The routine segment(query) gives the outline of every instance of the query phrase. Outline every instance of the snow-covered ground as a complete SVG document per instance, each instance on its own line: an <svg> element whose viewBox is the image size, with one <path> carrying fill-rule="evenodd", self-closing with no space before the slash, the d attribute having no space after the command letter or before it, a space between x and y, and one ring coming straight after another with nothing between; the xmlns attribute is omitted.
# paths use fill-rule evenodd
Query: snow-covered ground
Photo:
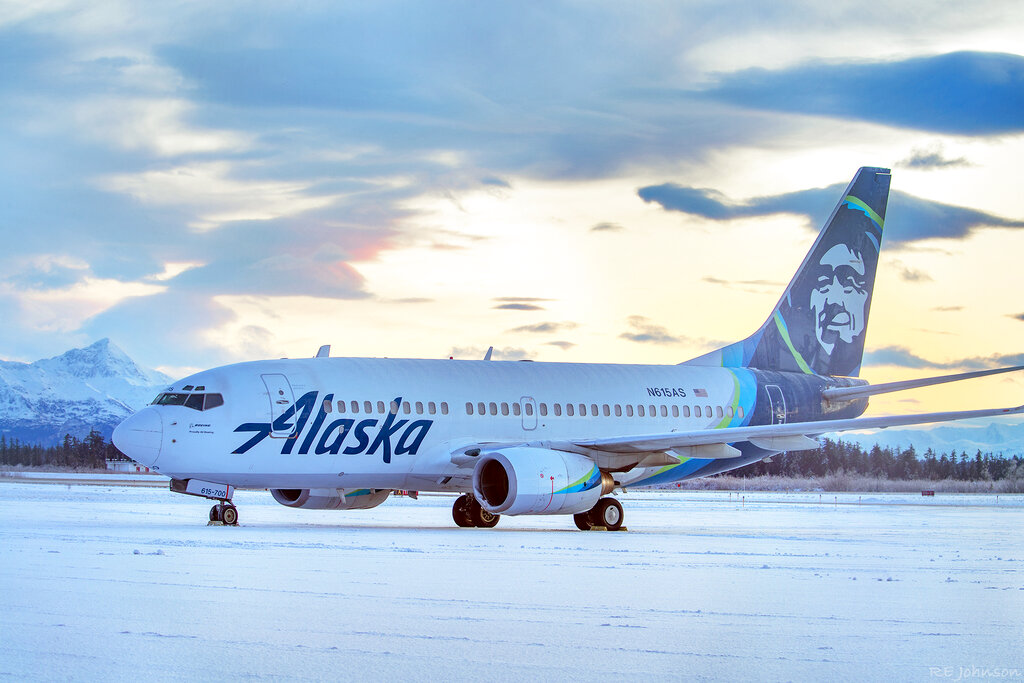
<svg viewBox="0 0 1024 683"><path fill-rule="evenodd" d="M569 517L504 518L494 530L458 529L450 519L450 496L392 499L374 510L346 512L301 511L278 506L266 492L238 492L242 527L206 527L207 503L154 488L0 482L0 677L42 680L232 680L241 678L351 680L691 679L740 680L919 680L994 677L1024 681L1024 498L1017 496L836 495L705 492L631 492L623 497L628 533L578 532Z"/></svg>

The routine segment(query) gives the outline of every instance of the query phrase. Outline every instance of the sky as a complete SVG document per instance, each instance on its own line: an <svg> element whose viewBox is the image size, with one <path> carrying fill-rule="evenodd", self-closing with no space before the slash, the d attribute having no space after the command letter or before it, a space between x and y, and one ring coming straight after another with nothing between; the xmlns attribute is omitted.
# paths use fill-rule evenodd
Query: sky
<svg viewBox="0 0 1024 683"><path fill-rule="evenodd" d="M894 175L862 375L874 383L1024 362L1024 206L1020 201L1020 160L1024 154L1024 4L1006 1L858 3L600 2L155 3L0 0L0 318L0 359L30 361L108 337L142 364L178 376L210 366L263 358L312 356L323 343L336 355L476 359L494 345L496 358L578 362L677 363L747 336L765 320L845 186L860 165L890 167ZM882 412L1021 404L1024 373L873 399Z"/></svg>

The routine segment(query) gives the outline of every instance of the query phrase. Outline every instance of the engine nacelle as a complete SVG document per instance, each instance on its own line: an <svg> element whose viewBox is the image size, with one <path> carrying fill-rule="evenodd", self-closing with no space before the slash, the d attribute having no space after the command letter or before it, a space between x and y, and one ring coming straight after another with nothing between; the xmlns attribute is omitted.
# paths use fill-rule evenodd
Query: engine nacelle
<svg viewBox="0 0 1024 683"><path fill-rule="evenodd" d="M614 485L611 475L601 472L593 461L579 454L534 447L514 447L481 455L473 474L473 487L475 496L485 510L494 514L520 515L525 514L574 514L591 510L603 494L610 492Z"/></svg>
<svg viewBox="0 0 1024 683"><path fill-rule="evenodd" d="M270 489L275 501L283 505L294 508L325 510L329 509L340 510L367 509L375 507L383 503L389 496L392 490L386 489L344 489L323 488L319 489Z"/></svg>

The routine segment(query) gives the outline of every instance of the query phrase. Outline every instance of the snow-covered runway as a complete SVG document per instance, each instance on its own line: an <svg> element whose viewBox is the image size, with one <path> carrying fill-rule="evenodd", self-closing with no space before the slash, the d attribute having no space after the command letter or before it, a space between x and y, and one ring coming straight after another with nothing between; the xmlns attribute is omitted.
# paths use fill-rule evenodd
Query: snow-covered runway
<svg viewBox="0 0 1024 683"><path fill-rule="evenodd" d="M450 516L451 497L396 498L373 510L346 512L300 511L278 506L266 492L239 492L240 528L205 527L208 503L159 489L1 482L0 495L0 676L38 680L412 679L461 680L699 678L741 680L954 679L987 671L1024 681L1024 496L950 496L845 495L820 494L632 493L622 496L629 533L578 532L569 517L503 518L496 530L455 528Z"/></svg>

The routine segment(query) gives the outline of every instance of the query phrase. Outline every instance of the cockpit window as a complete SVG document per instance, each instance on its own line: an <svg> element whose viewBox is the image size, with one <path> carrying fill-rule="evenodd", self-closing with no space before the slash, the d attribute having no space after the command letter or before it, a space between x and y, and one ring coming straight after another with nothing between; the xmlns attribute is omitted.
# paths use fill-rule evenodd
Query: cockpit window
<svg viewBox="0 0 1024 683"><path fill-rule="evenodd" d="M191 393L164 392L158 395L152 404L155 405L182 405L188 408L200 411L209 410L224 405L224 400L222 394L218 393Z"/></svg>
<svg viewBox="0 0 1024 683"><path fill-rule="evenodd" d="M172 393L164 393L158 396L155 402L158 405L183 405L188 397L188 394L184 393Z"/></svg>

